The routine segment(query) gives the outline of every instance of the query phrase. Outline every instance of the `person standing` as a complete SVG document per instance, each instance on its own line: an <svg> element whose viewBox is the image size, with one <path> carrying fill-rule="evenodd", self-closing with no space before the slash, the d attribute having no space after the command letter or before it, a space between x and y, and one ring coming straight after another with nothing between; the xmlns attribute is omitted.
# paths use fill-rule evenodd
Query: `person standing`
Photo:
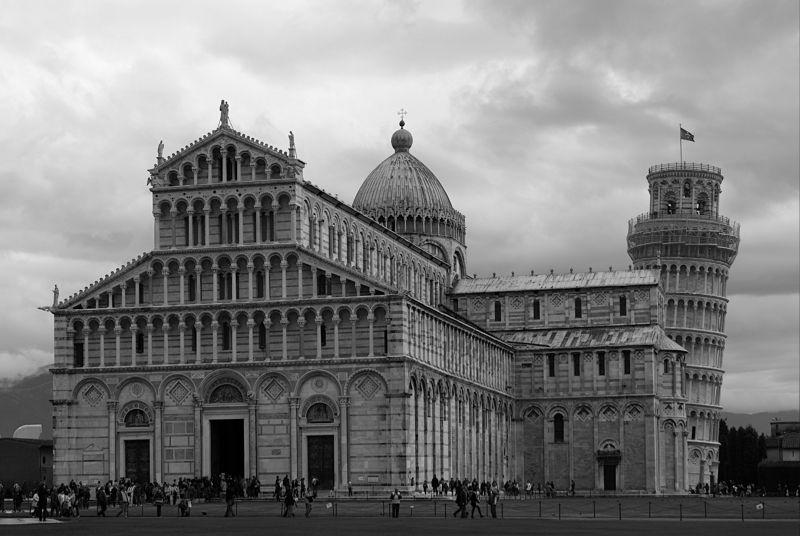
<svg viewBox="0 0 800 536"><path fill-rule="evenodd" d="M399 518L399 513L401 497L400 491L396 488L390 495L391 507L391 517L395 518Z"/></svg>
<svg viewBox="0 0 800 536"><path fill-rule="evenodd" d="M351 497L353 496L353 491L352 482L350 481L348 481L348 496Z"/></svg>
<svg viewBox="0 0 800 536"><path fill-rule="evenodd" d="M37 505L39 516L39 521L44 522L47 518L47 504L49 493L46 485L44 480L42 480L39 485L37 489Z"/></svg>
<svg viewBox="0 0 800 536"><path fill-rule="evenodd" d="M226 509L224 517L235 517L233 506L235 499L235 492L233 480L226 483L225 492Z"/></svg>
<svg viewBox="0 0 800 536"><path fill-rule="evenodd" d="M128 516L128 507L130 502L130 498L126 489L124 483L120 483L117 493L118 500L120 507L120 509L116 517L120 517L121 516L127 518Z"/></svg>
<svg viewBox="0 0 800 536"><path fill-rule="evenodd" d="M499 488L497 482L493 481L490 489L489 498L489 502L490 510L492 518L497 518L496 506L499 500Z"/></svg>
<svg viewBox="0 0 800 536"><path fill-rule="evenodd" d="M100 483L98 480L98 485L95 492L96 497L97 509L97 516L106 517L105 513L107 508L107 498L104 486L100 485Z"/></svg>

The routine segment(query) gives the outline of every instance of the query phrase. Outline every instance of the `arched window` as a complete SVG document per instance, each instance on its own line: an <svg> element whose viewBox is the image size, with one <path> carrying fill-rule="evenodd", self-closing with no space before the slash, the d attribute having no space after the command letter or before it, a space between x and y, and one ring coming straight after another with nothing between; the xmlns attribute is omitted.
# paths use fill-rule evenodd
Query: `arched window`
<svg viewBox="0 0 800 536"><path fill-rule="evenodd" d="M256 298L264 298L265 294L265 280L263 271L260 270L255 273L256 279Z"/></svg>
<svg viewBox="0 0 800 536"><path fill-rule="evenodd" d="M597 352L598 375L601 376L605 376L605 352Z"/></svg>
<svg viewBox="0 0 800 536"><path fill-rule="evenodd" d="M77 368L84 366L84 342L73 342L73 366Z"/></svg>
<svg viewBox="0 0 800 536"><path fill-rule="evenodd" d="M501 321L502 319L502 309L501 302L499 301L495 301L494 304L494 321Z"/></svg>
<svg viewBox="0 0 800 536"><path fill-rule="evenodd" d="M696 439L696 426L692 426L691 437L692 440Z"/></svg>
<svg viewBox="0 0 800 536"><path fill-rule="evenodd" d="M549 354L547 355L548 365L548 376L550 377L554 377L555 375L555 354Z"/></svg>
<svg viewBox="0 0 800 536"><path fill-rule="evenodd" d="M194 352L198 351L197 350L197 329L196 325L193 325L191 331L191 350Z"/></svg>
<svg viewBox="0 0 800 536"><path fill-rule="evenodd" d="M222 350L231 350L231 325L227 322L222 322Z"/></svg>
<svg viewBox="0 0 800 536"><path fill-rule="evenodd" d="M333 422L334 416L330 407L324 403L316 403L309 408L306 415L307 421L310 423L329 423Z"/></svg>
<svg viewBox="0 0 800 536"><path fill-rule="evenodd" d="M686 198L690 198L691 196L691 183L688 181L686 181L683 186L683 197Z"/></svg>
<svg viewBox="0 0 800 536"><path fill-rule="evenodd" d="M326 327L323 323L321 326L320 324L320 345L324 348L327 344L327 336Z"/></svg>
<svg viewBox="0 0 800 536"><path fill-rule="evenodd" d="M273 179L280 179L281 174L281 170L279 165L275 164L270 167L270 178Z"/></svg>
<svg viewBox="0 0 800 536"><path fill-rule="evenodd" d="M666 203L666 210L667 214L675 214L676 208L676 204L674 200L667 200Z"/></svg>
<svg viewBox="0 0 800 536"><path fill-rule="evenodd" d="M140 330L136 335L136 353L141 355L144 351L144 335Z"/></svg>
<svg viewBox="0 0 800 536"><path fill-rule="evenodd" d="M665 359L663 362L663 371L665 374L670 372L670 363L668 359Z"/></svg>
<svg viewBox="0 0 800 536"><path fill-rule="evenodd" d="M188 301L192 302L196 301L196 278L195 274L189 274L187 281L188 289Z"/></svg>
<svg viewBox="0 0 800 536"><path fill-rule="evenodd" d="M327 283L328 279L323 271L322 273L318 273L317 278L317 290L318 296L326 296L330 294Z"/></svg>
<svg viewBox="0 0 800 536"><path fill-rule="evenodd" d="M554 442L559 443L564 442L564 418L562 414L558 413L553 417L553 429L554 433L553 438Z"/></svg>
<svg viewBox="0 0 800 536"><path fill-rule="evenodd" d="M261 321L258 328L258 347L262 350L266 348L266 342L267 332L266 325Z"/></svg>
<svg viewBox="0 0 800 536"><path fill-rule="evenodd" d="M574 303L575 313L575 318L582 318L582 303L581 298L575 298Z"/></svg>

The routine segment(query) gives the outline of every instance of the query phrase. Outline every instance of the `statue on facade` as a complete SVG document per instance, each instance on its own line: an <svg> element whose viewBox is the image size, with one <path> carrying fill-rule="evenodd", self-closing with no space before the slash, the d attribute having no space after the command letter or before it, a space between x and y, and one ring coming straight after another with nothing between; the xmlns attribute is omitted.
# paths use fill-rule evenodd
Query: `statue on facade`
<svg viewBox="0 0 800 536"><path fill-rule="evenodd" d="M221 100L221 103L219 108L220 112L220 126L223 128L229 128L229 105L225 100Z"/></svg>
<svg viewBox="0 0 800 536"><path fill-rule="evenodd" d="M288 136L289 138L289 149L291 150L295 149L295 146L294 135L292 131L290 131Z"/></svg>
<svg viewBox="0 0 800 536"><path fill-rule="evenodd" d="M163 140L161 140L158 145L157 152L157 156L160 161L163 157L163 151L164 147Z"/></svg>
<svg viewBox="0 0 800 536"><path fill-rule="evenodd" d="M53 291L53 302L52 306L55 307L57 306L59 297L59 290L57 286L58 285L55 285Z"/></svg>

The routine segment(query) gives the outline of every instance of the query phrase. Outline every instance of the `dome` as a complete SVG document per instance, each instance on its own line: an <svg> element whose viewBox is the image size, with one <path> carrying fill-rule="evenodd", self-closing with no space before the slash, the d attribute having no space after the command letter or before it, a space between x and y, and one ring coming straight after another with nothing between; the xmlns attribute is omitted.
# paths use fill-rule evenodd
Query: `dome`
<svg viewBox="0 0 800 536"><path fill-rule="evenodd" d="M452 212L453 208L448 196L440 182L431 170L409 152L413 139L411 133L404 129L404 122L400 121L400 130L395 131L391 138L391 143L396 152L378 165L366 178L353 200L353 207L373 216L382 209L407 209L414 208L437 213L441 211Z"/></svg>

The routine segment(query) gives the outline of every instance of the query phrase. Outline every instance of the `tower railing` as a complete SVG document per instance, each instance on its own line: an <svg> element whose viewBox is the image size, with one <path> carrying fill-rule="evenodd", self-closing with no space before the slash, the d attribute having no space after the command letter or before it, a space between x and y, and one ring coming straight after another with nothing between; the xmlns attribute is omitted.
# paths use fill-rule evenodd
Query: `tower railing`
<svg viewBox="0 0 800 536"><path fill-rule="evenodd" d="M712 165L697 163L677 162L675 163L660 164L652 166L647 170L649 174L658 172L671 171L699 171L715 173L721 175L721 168Z"/></svg>
<svg viewBox="0 0 800 536"><path fill-rule="evenodd" d="M700 214L690 211L681 211L672 214L656 213L643 213L629 220L629 234L633 232L636 225L645 222L654 222L675 223L687 221L704 222L708 222L720 224L730 227L733 235L739 236L740 224L724 216L712 213Z"/></svg>

